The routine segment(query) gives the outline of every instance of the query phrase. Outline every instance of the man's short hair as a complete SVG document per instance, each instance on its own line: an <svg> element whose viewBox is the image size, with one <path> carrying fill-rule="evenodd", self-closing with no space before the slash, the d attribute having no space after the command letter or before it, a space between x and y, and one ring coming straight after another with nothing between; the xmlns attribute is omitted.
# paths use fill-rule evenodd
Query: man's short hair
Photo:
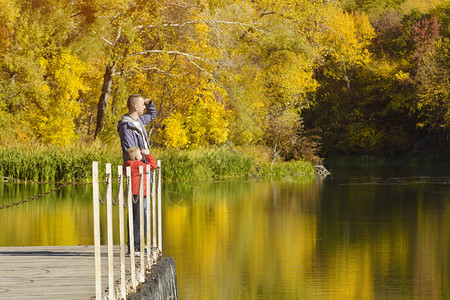
<svg viewBox="0 0 450 300"><path fill-rule="evenodd" d="M127 106L129 110L133 108L136 104L136 101L140 98L144 98L139 94L134 94L129 96L127 102Z"/></svg>
<svg viewBox="0 0 450 300"><path fill-rule="evenodd" d="M131 161L135 160L136 157L139 152L140 154L140 148L136 146L135 147L131 147L127 149L126 154L126 159L127 161Z"/></svg>

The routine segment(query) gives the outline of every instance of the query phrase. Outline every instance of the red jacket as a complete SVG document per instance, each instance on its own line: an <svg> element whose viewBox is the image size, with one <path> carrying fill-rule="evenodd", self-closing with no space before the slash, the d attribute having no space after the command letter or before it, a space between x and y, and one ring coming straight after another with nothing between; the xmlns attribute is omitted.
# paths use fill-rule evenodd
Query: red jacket
<svg viewBox="0 0 450 300"><path fill-rule="evenodd" d="M126 169L129 165L131 168L131 174L132 190L132 194L134 195L138 195L139 191L139 166L143 166L143 177L142 181L144 193L144 197L146 197L147 196L146 191L146 175L145 173L146 169L146 165L150 165L150 169L153 170L157 168L157 166L156 162L154 158L151 154L149 154L145 156L145 157L148 163L145 163L141 161L136 160L132 161L126 161L123 166L123 172L125 177L126 175Z"/></svg>

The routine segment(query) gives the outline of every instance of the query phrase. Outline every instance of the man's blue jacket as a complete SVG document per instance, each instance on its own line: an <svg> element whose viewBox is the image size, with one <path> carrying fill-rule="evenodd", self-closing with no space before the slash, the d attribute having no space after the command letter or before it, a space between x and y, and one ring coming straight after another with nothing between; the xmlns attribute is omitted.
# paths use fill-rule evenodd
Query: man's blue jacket
<svg viewBox="0 0 450 300"><path fill-rule="evenodd" d="M119 134L123 155L123 162L127 161L126 160L126 152L128 148L136 146L142 149L145 149L145 144L142 136L138 128L132 123L133 119L127 114L125 114L118 123L117 130ZM157 112L155 106L151 100L146 106L147 110L146 113L138 118L141 128L146 140L150 151L150 145L145 127L149 123L156 118Z"/></svg>

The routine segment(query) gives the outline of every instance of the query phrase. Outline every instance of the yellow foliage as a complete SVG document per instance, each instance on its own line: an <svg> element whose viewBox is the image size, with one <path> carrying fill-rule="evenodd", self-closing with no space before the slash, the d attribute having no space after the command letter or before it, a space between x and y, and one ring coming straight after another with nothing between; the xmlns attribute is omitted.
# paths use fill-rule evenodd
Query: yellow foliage
<svg viewBox="0 0 450 300"><path fill-rule="evenodd" d="M263 0L259 2L261 8L270 10L282 15L284 18L296 20L294 21L301 26L307 22L307 20L317 12L318 8L321 5L319 1L302 0L282 1L274 0Z"/></svg>
<svg viewBox="0 0 450 300"><path fill-rule="evenodd" d="M277 88L276 92L280 100L283 100L287 102L301 104L303 99L308 92L315 91L318 86L317 82L313 77L313 72L312 68L304 67L303 61L305 60L303 56L286 51L278 51L270 58L274 63L273 65L269 66L267 76L268 81Z"/></svg>
<svg viewBox="0 0 450 300"><path fill-rule="evenodd" d="M320 25L324 27L318 38L322 45L323 55L329 55L334 64L334 68L330 68L326 73L331 76L338 78L347 75L343 74L351 67L367 64L370 60L370 54L367 48L375 34L374 30L367 16L363 13L348 13L336 6L330 5L324 13L324 24Z"/></svg>
<svg viewBox="0 0 450 300"><path fill-rule="evenodd" d="M77 97L79 92L86 90L86 85L83 76L87 69L87 65L78 58L68 52L63 52L60 56L53 61L48 71L53 75L55 89L53 94L57 97L61 98L62 101L66 101Z"/></svg>
<svg viewBox="0 0 450 300"><path fill-rule="evenodd" d="M411 11L415 9L423 13L427 13L428 12L432 9L436 7L444 1L440 0L406 0L401 5L402 9L405 13L409 13Z"/></svg>
<svg viewBox="0 0 450 300"><path fill-rule="evenodd" d="M164 120L163 124L166 128L164 130L160 130L164 141L163 142L164 145L169 148L181 148L185 147L188 142L187 134L186 129L184 123L184 116L179 113L173 113L168 117Z"/></svg>
<svg viewBox="0 0 450 300"><path fill-rule="evenodd" d="M1 25L5 25L9 27L14 21L14 19L20 15L19 10L19 2L21 1L13 0L0 0L0 23Z"/></svg>
<svg viewBox="0 0 450 300"><path fill-rule="evenodd" d="M218 144L223 143L227 140L228 134L228 125L227 114L223 105L224 104L218 102L213 92L213 88L212 84L208 84L205 88L198 88L195 95L198 97L193 105L189 109L186 119L186 127L188 131L188 136L190 147L206 146L212 144Z"/></svg>
<svg viewBox="0 0 450 300"><path fill-rule="evenodd" d="M46 69L48 79L40 88L43 93L47 98L41 99L39 105L31 107L27 117L33 130L41 139L44 143L60 145L68 145L76 138L74 121L81 112L80 104L76 101L79 93L88 90L84 76L88 68L86 64L67 51L65 51L52 60L47 60L43 58L39 58L39 64Z"/></svg>
<svg viewBox="0 0 450 300"><path fill-rule="evenodd" d="M395 76L398 80L409 79L410 77L410 76L409 72L404 72L400 70L401 71L398 71L395 75Z"/></svg>
<svg viewBox="0 0 450 300"><path fill-rule="evenodd" d="M349 125L346 141L351 149L364 149L375 152L381 148L384 136L383 132L378 130L374 125L366 121L361 121L359 122L355 122Z"/></svg>
<svg viewBox="0 0 450 300"><path fill-rule="evenodd" d="M215 144L219 144L225 142L228 137L228 114L225 109L225 96L224 91L217 87L213 82L201 84L194 89L187 87L178 87L181 95L186 97L174 112L173 112L162 122L163 128L158 131L159 137L164 145L170 148L193 148Z"/></svg>
<svg viewBox="0 0 450 300"><path fill-rule="evenodd" d="M233 143L241 145L247 145L252 144L260 140L262 135L262 128L265 111L264 107L267 105L268 98L264 89L265 78L266 74L262 70L251 64L245 64L240 71L225 80L233 87L229 89L230 97L233 101L233 110L229 113L232 120L230 124L230 133L229 138Z"/></svg>

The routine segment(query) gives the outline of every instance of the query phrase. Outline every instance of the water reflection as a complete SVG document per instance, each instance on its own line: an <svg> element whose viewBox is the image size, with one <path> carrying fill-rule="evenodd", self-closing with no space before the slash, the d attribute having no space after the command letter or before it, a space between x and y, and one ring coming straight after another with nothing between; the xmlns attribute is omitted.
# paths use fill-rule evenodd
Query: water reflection
<svg viewBox="0 0 450 300"><path fill-rule="evenodd" d="M180 299L449 299L450 207L450 186L448 177L409 177L397 172L394 177L368 176L335 176L322 180L307 180L303 182L164 183L164 253L175 258L178 278ZM92 191L90 186L73 186L41 199L0 211L0 246L93 244L92 213ZM1 184L0 189L0 205L15 202L52 189L53 186ZM106 244L106 208L102 206L102 236ZM114 217L116 242L118 239L118 218L116 207Z"/></svg>
<svg viewBox="0 0 450 300"><path fill-rule="evenodd" d="M1 230L0 241L0 246L36 246L93 244L92 234L93 230L92 203L92 188L88 186L71 186L38 199L12 207L0 210L0 226ZM7 184L0 184L0 206L26 200L54 189L55 185L23 184Z"/></svg>
<svg viewBox="0 0 450 300"><path fill-rule="evenodd" d="M166 239L166 250L169 255L187 258L177 263L180 286L180 298L199 299L281 299L291 294L293 288L297 291L298 279L311 268L311 263L316 245L316 217L313 213L318 205L318 187L314 184L301 184L297 185L276 183L198 183L193 185L194 193L190 195L184 194L185 200L170 204L166 208L165 230L171 233ZM176 184L165 184L166 194L176 193L179 189Z"/></svg>
<svg viewBox="0 0 450 300"><path fill-rule="evenodd" d="M355 179L331 178L323 182L299 183L249 183L191 184L190 192L182 194L166 207L166 227L167 233L165 249L169 255L182 258L177 260L181 298L187 299L449 299L449 221L450 214L448 178L418 178L378 178ZM165 184L166 193L175 195L180 192L176 185Z"/></svg>

